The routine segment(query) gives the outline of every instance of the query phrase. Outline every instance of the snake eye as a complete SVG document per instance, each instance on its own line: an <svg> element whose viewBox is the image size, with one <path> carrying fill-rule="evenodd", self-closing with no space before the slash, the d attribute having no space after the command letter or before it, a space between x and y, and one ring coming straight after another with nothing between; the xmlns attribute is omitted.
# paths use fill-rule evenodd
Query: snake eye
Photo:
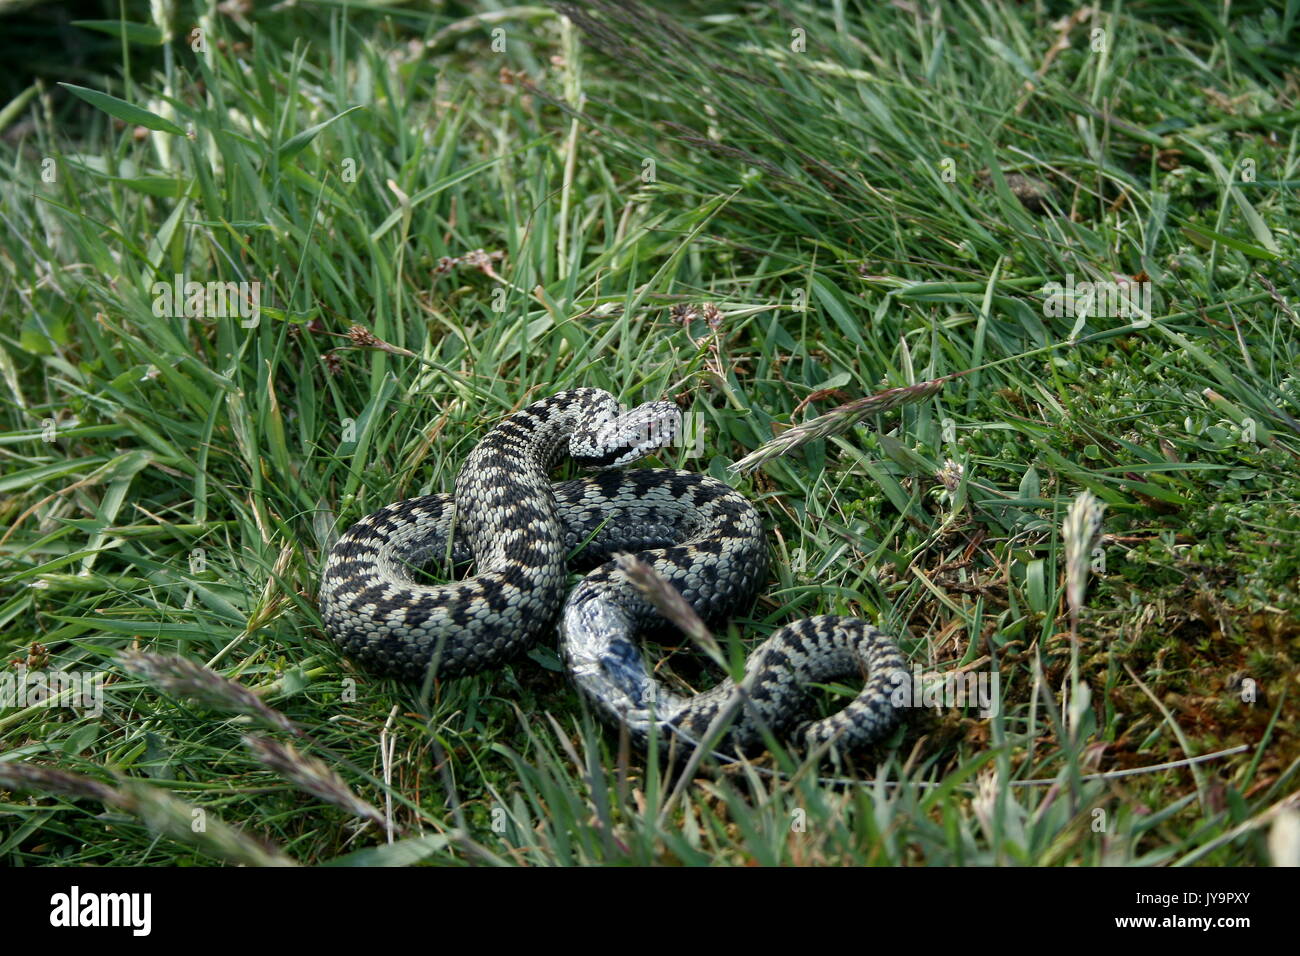
<svg viewBox="0 0 1300 956"><path fill-rule="evenodd" d="M610 468L629 463L671 443L680 432L682 417L680 411L673 402L660 401L643 404L623 414L597 423L594 428L580 430L570 441L570 452L575 461L583 467L594 468Z"/></svg>

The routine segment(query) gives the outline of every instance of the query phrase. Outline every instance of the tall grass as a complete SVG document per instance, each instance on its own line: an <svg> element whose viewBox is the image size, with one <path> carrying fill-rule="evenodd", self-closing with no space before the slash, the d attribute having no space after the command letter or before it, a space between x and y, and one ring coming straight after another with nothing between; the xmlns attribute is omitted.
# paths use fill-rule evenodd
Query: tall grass
<svg viewBox="0 0 1300 956"><path fill-rule="evenodd" d="M111 67L36 84L0 111L0 391L0 650L30 674L71 673L102 689L102 707L0 708L0 855L12 865L242 863L1242 864L1267 862L1269 828L1290 826L1296 780L1294 673L1300 540L1296 107L1288 59L1295 9L1133 4L1063 18L1025 4L555 5L458 12L304 3L224 13L186 4L127 5L137 29L115 35ZM643 756L583 711L549 643L505 671L419 688L371 678L340 657L321 631L315 596L324 554L348 523L397 498L449 488L469 449L497 419L529 400L576 384L606 387L628 401L671 395L704 426L702 441L660 459L728 481L754 499L769 522L775 573L761 601L716 638L729 660L790 618L821 612L860 614L898 635L927 688L966 674L999 681L997 708L919 707L887 744L844 765L820 765L783 750L737 767ZM157 305L176 274L200 283L258 283L258 314L185 316ZM1083 308L1083 282L1150 283L1150 308L1117 316ZM1100 526L1062 532L1083 493L1105 509ZM662 656L660 673L698 683L685 649ZM827 708L853 688L823 688Z"/></svg>

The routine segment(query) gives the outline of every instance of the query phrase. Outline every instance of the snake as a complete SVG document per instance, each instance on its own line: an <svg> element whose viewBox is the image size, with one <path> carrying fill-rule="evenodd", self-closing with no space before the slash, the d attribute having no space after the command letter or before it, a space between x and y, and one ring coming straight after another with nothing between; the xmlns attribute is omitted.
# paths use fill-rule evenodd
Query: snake
<svg viewBox="0 0 1300 956"><path fill-rule="evenodd" d="M415 681L458 677L492 670L518 658L558 625L560 651L571 681L602 719L624 730L637 745L676 740L729 757L759 752L772 740L838 752L864 748L891 734L902 713L893 689L910 677L896 640L861 619L822 614L785 624L747 657L739 681L729 675L703 693L679 693L655 678L639 645L670 626L619 555L632 555L675 589L705 623L718 624L754 603L767 577L768 555L761 517L746 496L715 477L666 468L622 468L671 442L681 432L682 414L673 401L651 401L627 410L606 390L581 386L557 392L503 417L474 447L457 473L453 494L429 494L398 501L361 518L340 536L325 561L318 597L324 628L343 653L374 674ZM813 685L856 678L863 682L859 693L839 711L816 719ZM473 574L452 581L432 582L425 570L448 559L452 566L472 564ZM566 458L592 473L552 483L551 474ZM587 572L565 597L571 567Z"/></svg>

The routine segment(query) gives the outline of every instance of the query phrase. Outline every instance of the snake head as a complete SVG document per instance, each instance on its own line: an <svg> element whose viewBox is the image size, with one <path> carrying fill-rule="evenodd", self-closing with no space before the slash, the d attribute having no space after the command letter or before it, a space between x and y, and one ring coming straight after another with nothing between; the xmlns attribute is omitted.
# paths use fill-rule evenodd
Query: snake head
<svg viewBox="0 0 1300 956"><path fill-rule="evenodd" d="M643 404L624 413L595 419L589 426L579 428L570 440L570 453L576 462L583 467L601 469L616 468L641 458L650 453L671 443L681 431L682 413L674 403L667 401L656 401Z"/></svg>

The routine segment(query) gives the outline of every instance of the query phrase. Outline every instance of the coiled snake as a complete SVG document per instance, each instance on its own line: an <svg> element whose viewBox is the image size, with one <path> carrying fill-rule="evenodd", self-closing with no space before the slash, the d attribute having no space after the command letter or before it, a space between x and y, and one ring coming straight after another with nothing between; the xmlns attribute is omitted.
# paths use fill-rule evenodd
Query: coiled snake
<svg viewBox="0 0 1300 956"><path fill-rule="evenodd" d="M559 617L562 649L571 678L603 718L625 726L638 744L666 732L695 745L735 716L715 747L729 754L761 750L765 727L778 739L850 749L875 741L892 729L898 716L890 691L905 674L905 661L892 639L858 619L825 615L794 622L779 629L749 656L739 688L729 677L707 692L685 697L665 689L650 674L634 640L665 622L611 558L630 551L674 585L705 621L718 621L753 601L767 574L767 553L760 518L749 500L717 479L676 470L601 471L591 476L552 484L548 475L566 454L582 465L608 470L635 460L673 439L681 414L671 402L650 402L623 414L612 394L595 388L576 388L533 403L498 423L471 453L457 477L454 495L434 494L397 502L358 521L342 535L327 559L319 594L325 628L347 654L372 671L404 678L451 677L497 667L528 649ZM865 679L858 696L839 712L799 726L811 703L804 684L857 676ZM448 553L454 562L475 561L475 576L443 584L420 583L417 570ZM564 602L567 557L595 566Z"/></svg>

